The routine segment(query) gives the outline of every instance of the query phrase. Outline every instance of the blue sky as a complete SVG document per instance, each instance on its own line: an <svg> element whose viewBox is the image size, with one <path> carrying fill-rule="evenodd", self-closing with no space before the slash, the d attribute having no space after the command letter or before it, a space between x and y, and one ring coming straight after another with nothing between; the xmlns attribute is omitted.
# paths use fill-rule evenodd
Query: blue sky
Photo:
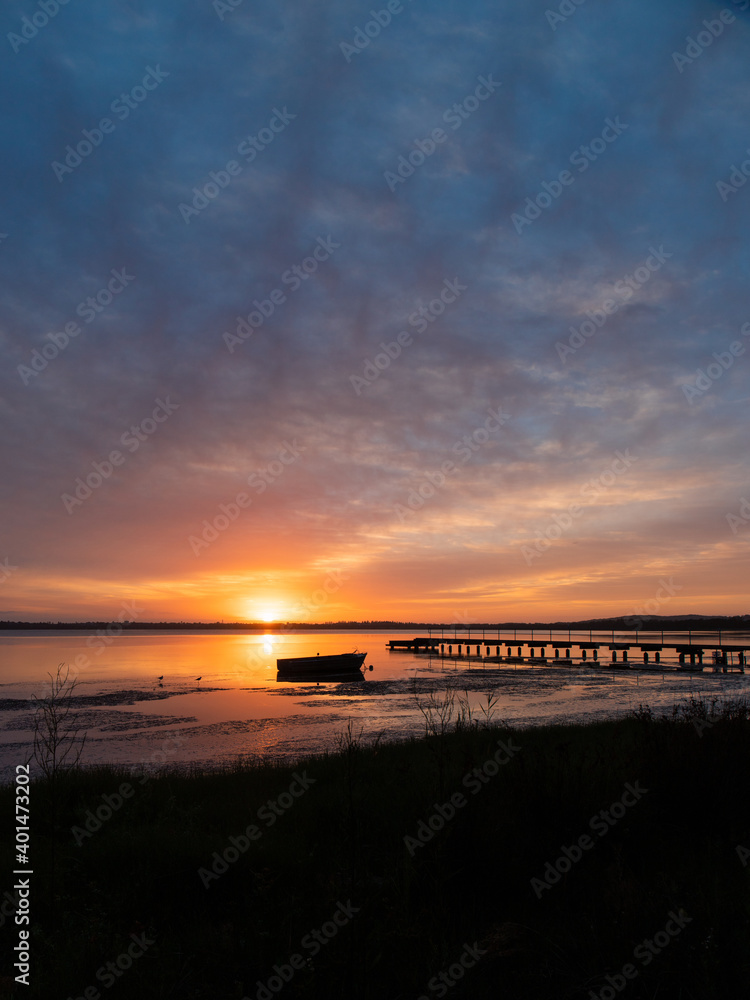
<svg viewBox="0 0 750 1000"><path fill-rule="evenodd" d="M749 494L746 439L748 391L747 187L722 198L716 185L750 157L747 74L750 18L740 4L588 0L552 27L547 3L404 3L385 26L372 24L371 5L309 2L300 8L245 0L229 13L209 2L92 2L70 0L45 22L39 4L23 1L4 6L0 98L5 116L0 255L4 277L0 324L0 403L4 414L1 554L17 569L3 582L2 611L27 618L113 616L122 600L139 594L149 617L252 617L266 606L291 619L332 568L348 578L320 609L319 618L552 619L632 612L671 577L681 588L658 612L744 612L748 526L727 519ZM64 502L165 396L178 407L77 505ZM455 443L477 433L471 458L401 516L397 510L453 456ZM287 294L247 339L230 352L223 338L276 288ZM196 554L193 539L244 489L254 502ZM357 394L351 380L405 329L414 339ZM421 333L407 319L436 300L447 279L467 288ZM636 458L575 515L565 513L627 448ZM76 320L81 330L41 371L29 373L31 359ZM108 117L112 126L69 173L53 168ZM197 214L180 212L232 160L239 167ZM583 172L571 159L582 146L597 148L608 119L623 125ZM607 300L618 308L569 354L570 338ZM337 246L295 285L282 276L308 259L321 239ZM716 353L732 361L704 390L686 393ZM273 461L283 469L256 495L247 478ZM488 410L500 406L511 418L483 440ZM416 147L442 126L447 136L421 163ZM249 136L269 136L250 163L237 151ZM411 153L415 171L395 186L385 179ZM107 304L86 324L78 305L99 294ZM113 271L133 275L121 292L106 294ZM685 65L688 38L708 40L712 43ZM566 169L573 178L554 199L544 194ZM371 43L352 55L357 29L370 31ZM457 104L464 109L458 129L443 117ZM277 456L295 440L298 454L288 465ZM11 38L35 17L26 45ZM519 234L512 215L537 215ZM500 86L473 99L482 78ZM630 297L613 289L633 274Z"/></svg>

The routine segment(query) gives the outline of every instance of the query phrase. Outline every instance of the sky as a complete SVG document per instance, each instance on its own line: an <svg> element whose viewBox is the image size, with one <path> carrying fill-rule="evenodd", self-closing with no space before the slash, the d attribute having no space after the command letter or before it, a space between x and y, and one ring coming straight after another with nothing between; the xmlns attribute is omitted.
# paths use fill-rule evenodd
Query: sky
<svg viewBox="0 0 750 1000"><path fill-rule="evenodd" d="M746 614L750 497L747 439L750 361L750 303L747 296L750 151L748 67L750 3L662 0L400 2L147 0L5 0L0 85L6 145L0 168L0 407L3 415L0 544L0 617L6 620L289 620L553 621L623 614Z"/></svg>

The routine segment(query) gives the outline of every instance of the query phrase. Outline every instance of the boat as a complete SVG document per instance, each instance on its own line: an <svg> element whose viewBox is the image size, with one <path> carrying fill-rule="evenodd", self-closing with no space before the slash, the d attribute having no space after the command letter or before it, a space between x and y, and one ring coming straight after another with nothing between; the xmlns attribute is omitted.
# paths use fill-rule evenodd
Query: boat
<svg viewBox="0 0 750 1000"><path fill-rule="evenodd" d="M344 674L353 675L361 671L367 653L360 653L356 651L349 653L297 657L277 658L277 669L279 676L324 676Z"/></svg>

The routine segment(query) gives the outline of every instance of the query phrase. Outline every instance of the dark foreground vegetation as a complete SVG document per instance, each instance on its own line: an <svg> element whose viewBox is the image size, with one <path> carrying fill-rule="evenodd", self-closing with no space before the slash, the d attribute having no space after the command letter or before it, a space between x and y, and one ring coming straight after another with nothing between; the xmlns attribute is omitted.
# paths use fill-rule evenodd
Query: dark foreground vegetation
<svg viewBox="0 0 750 1000"><path fill-rule="evenodd" d="M464 723L450 732L396 745L367 745L350 728L337 755L311 758L293 768L249 760L224 773L207 775L82 769L31 783L31 986L16 985L11 962L19 931L3 906L1 996L17 998L228 1000L307 997L382 1000L428 997L557 1000L598 997L721 1000L748 996L750 977L750 722L746 705L709 706L694 702L666 720L643 710L625 721L519 730ZM12 890L16 865L7 835L2 846L2 890ZM0 788L3 828L12 836L13 788Z"/></svg>

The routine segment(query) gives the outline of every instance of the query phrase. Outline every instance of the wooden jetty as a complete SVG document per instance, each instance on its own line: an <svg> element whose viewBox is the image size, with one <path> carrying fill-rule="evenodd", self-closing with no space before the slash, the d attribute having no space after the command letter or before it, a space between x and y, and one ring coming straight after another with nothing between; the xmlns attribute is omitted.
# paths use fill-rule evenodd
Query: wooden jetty
<svg viewBox="0 0 750 1000"><path fill-rule="evenodd" d="M403 649L415 651L428 650L435 650L441 643L441 638L421 637L416 637L412 639L396 640L390 640L388 644L388 648L393 649Z"/></svg>
<svg viewBox="0 0 750 1000"><path fill-rule="evenodd" d="M729 641L718 632L716 642L707 642L703 636L694 643L690 635L688 643L661 634L660 641L652 634L640 638L637 631L631 639L616 634L596 636L590 631L587 639L573 637L572 632L555 634L551 629L545 638L515 632L488 636L485 629L481 637L468 633L460 637L455 629L453 636L438 635L419 636L408 639L392 639L386 644L389 650L426 654L440 658L499 663L514 663L568 665L589 665L625 669L665 669L661 662L662 651L673 653L678 659L676 670L700 672L708 665L725 673L736 668L744 674L750 647L750 638L744 643ZM606 664L607 651L610 662Z"/></svg>

